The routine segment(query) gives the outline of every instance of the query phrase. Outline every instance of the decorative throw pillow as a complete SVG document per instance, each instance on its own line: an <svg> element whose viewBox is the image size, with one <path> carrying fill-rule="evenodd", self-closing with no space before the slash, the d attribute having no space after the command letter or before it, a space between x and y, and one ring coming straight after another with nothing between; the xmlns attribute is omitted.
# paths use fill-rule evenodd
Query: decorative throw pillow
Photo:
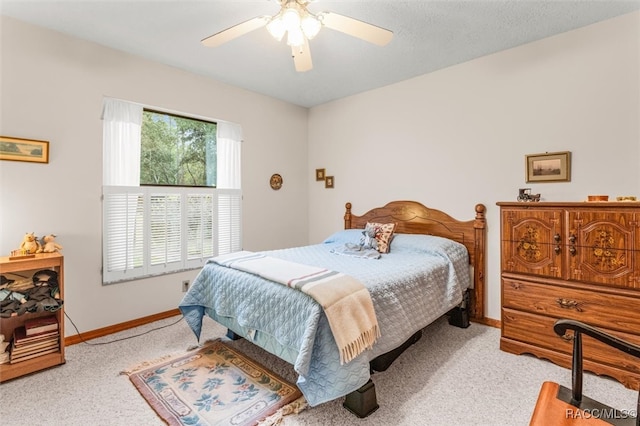
<svg viewBox="0 0 640 426"><path fill-rule="evenodd" d="M377 250L381 253L388 253L390 248L390 243L397 223L367 223L365 229L367 231L370 227L374 230L375 238L377 242Z"/></svg>

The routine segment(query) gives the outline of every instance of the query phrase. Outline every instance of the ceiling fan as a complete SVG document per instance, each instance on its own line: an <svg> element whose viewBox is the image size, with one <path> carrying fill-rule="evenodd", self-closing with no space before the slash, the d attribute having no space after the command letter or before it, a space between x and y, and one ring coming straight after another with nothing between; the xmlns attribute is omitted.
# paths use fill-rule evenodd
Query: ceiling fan
<svg viewBox="0 0 640 426"><path fill-rule="evenodd" d="M312 64L309 41L315 37L323 26L361 39L380 46L386 45L392 38L393 32L383 28L352 18L332 12L311 13L306 6L315 0L277 0L281 7L280 12L273 16L260 16L241 23L212 35L202 40L203 45L209 47L216 47L264 26L277 41L281 41L286 33L287 43L291 48L296 71L303 72L312 69Z"/></svg>

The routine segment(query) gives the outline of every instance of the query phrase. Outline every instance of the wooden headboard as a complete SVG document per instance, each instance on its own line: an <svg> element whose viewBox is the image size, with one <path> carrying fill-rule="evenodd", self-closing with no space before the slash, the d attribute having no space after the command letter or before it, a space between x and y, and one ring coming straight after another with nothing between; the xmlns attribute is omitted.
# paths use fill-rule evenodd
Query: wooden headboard
<svg viewBox="0 0 640 426"><path fill-rule="evenodd" d="M485 276L486 222L485 213L487 208L482 204L476 204L475 209L475 219L467 221L460 221L439 210L429 208L418 202L412 201L393 201L382 207L372 209L360 216L354 215L351 211L352 203L345 203L346 211L344 217L344 229L353 229L364 228L367 222L396 223L395 233L426 234L448 238L464 244L467 248L470 256L469 261L473 268L474 275L472 296L470 303L470 313L472 318L479 320L484 319L485 284L484 280Z"/></svg>

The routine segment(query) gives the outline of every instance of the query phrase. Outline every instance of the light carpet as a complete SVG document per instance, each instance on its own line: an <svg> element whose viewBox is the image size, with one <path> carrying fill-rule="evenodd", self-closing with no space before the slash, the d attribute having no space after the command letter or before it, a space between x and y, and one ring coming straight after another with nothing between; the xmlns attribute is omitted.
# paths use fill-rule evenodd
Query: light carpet
<svg viewBox="0 0 640 426"><path fill-rule="evenodd" d="M500 329L473 323L466 330L451 326L444 317L423 329L423 338L400 356L387 371L372 375L380 408L365 419L358 418L342 407L343 398L306 409L298 414L283 417L283 426L320 426L329 425L352 426L412 426L419 425L442 426L528 426L541 385L546 380L553 380L565 386L571 385L571 371L535 357L514 355L499 350ZM118 373L142 361L157 359L168 354L183 353L197 342L186 322L174 317L90 341L91 345L79 344L67 347L65 365L0 384L0 425L5 426L22 426L28 421L43 426L161 426L165 424L149 406L127 377ZM583 393L609 405L629 410L635 409L638 393L613 380L586 374ZM264 365L291 383L295 383L297 376L291 365L241 339L226 344ZM224 337L226 329L205 317L202 341Z"/></svg>

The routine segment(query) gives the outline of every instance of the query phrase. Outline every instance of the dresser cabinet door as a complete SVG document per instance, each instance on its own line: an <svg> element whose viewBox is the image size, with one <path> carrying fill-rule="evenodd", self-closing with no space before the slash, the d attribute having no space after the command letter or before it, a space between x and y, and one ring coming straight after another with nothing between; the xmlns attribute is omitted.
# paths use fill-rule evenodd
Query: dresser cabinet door
<svg viewBox="0 0 640 426"><path fill-rule="evenodd" d="M625 211L613 211L581 210L569 210L568 230L569 234L569 279L595 283L605 286L634 289L640 288L640 227L639 223L640 213Z"/></svg>
<svg viewBox="0 0 640 426"><path fill-rule="evenodd" d="M563 256L563 210L551 209L512 209L504 208L502 216L501 230L502 236L502 271L559 278L562 278Z"/></svg>

